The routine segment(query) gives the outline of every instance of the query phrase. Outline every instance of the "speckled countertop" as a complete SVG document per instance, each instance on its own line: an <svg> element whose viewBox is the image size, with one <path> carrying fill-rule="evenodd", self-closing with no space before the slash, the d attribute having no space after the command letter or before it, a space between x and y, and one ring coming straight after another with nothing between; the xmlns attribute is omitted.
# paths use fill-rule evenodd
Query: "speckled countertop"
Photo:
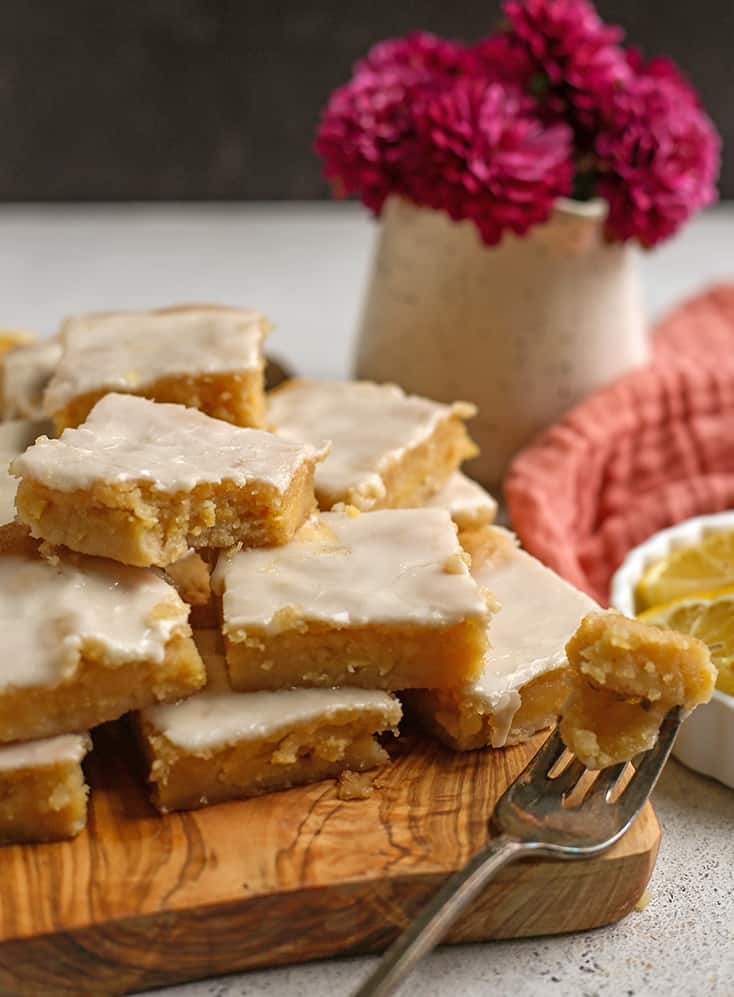
<svg viewBox="0 0 734 997"><path fill-rule="evenodd" d="M1 322L51 332L62 313L108 307L142 307L169 301L217 300L257 304L277 322L271 348L303 374L337 377L347 374L362 291L370 258L374 228L360 209L351 205L0 207ZM731 997L734 989L734 792L670 761L653 798L663 830L661 850L651 884L649 906L611 927L579 935L444 948L425 960L401 992L406 997L482 997L511 994L515 997ZM642 269L649 310L653 315L715 278L734 277L734 207L727 205L699 219L676 241L643 259ZM346 997L375 962L367 959L340 960L251 973L157 991L160 997Z"/></svg>

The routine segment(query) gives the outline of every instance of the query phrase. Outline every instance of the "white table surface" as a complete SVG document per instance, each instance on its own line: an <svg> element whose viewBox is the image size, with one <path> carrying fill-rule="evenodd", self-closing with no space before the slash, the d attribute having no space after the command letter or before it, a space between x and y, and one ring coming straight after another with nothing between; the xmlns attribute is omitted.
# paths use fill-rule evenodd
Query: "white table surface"
<svg viewBox="0 0 734 997"><path fill-rule="evenodd" d="M270 348L303 374L345 377L376 229L356 205L330 205L0 206L0 325L18 325L49 334L65 312L115 307L143 307L182 301L218 301L256 305L270 315L276 326ZM692 773L674 761L669 763L654 797L664 834L659 860L651 882L649 906L615 926L580 935L444 948L428 958L401 992L406 997L485 997L496 995L565 997L732 996L734 987L734 792ZM734 276L734 206L726 206L696 221L675 241L641 260L649 312L654 315L712 280ZM364 957L250 973L158 991L168 997L341 997L348 994L375 961Z"/></svg>

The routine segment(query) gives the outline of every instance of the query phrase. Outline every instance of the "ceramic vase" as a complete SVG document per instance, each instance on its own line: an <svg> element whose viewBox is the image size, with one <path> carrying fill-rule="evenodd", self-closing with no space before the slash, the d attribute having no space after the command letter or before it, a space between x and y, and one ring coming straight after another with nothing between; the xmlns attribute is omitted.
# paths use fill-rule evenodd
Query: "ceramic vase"
<svg viewBox="0 0 734 997"><path fill-rule="evenodd" d="M359 378L400 383L406 390L443 401L464 400L474 402L480 410L470 429L482 453L467 469L487 487L497 489L513 455L584 396L648 359L647 333L640 293L636 250L627 245L606 243L603 234L605 203L559 201L549 221L521 237L508 235L495 247L484 246L472 222L453 222L447 215L392 197L386 203L358 335L356 374Z"/></svg>

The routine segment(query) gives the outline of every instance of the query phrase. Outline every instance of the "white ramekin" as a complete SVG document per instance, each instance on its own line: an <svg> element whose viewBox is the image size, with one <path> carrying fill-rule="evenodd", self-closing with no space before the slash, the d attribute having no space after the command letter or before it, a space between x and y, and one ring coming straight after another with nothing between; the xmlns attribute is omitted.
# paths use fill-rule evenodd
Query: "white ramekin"
<svg viewBox="0 0 734 997"><path fill-rule="evenodd" d="M682 726L672 753L688 767L718 780L734 789L734 697L716 690L710 703L697 708ZM734 510L720 513L696 517L658 533L629 553L612 579L611 592L611 606L632 617L635 613L634 595L636 586L647 566L676 548L698 542L705 535L718 530L734 528Z"/></svg>

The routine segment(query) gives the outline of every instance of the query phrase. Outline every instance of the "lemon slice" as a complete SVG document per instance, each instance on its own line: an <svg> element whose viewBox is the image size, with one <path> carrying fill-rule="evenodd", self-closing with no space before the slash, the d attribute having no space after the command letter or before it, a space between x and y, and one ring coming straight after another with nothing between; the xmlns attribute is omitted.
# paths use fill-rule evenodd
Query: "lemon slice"
<svg viewBox="0 0 734 997"><path fill-rule="evenodd" d="M721 530L705 535L698 544L675 549L660 560L648 567L637 585L635 594L638 610L662 605L696 592L708 592L728 586L734 586L734 530Z"/></svg>
<svg viewBox="0 0 734 997"><path fill-rule="evenodd" d="M639 614L638 619L644 622L672 629L698 638L708 645L714 663L719 671L716 688L734 696L734 584L709 592L704 592L679 598L665 604L653 607Z"/></svg>

